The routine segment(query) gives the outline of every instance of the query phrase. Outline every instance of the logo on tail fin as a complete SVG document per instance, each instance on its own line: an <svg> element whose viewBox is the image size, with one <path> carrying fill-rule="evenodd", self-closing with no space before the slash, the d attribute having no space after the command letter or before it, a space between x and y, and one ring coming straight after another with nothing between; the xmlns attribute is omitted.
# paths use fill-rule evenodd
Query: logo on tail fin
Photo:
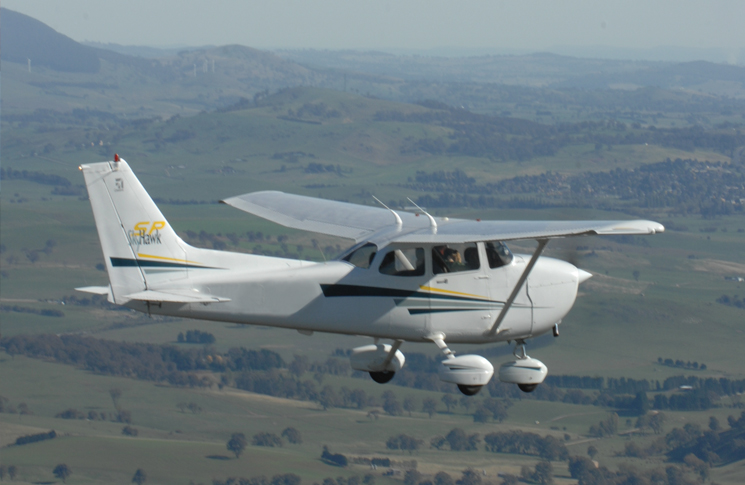
<svg viewBox="0 0 745 485"><path fill-rule="evenodd" d="M166 221L155 221L151 223L150 221L143 221L135 224L133 229L129 230L127 234L129 245L138 252L140 246L145 245L162 244L160 230L166 227Z"/></svg>

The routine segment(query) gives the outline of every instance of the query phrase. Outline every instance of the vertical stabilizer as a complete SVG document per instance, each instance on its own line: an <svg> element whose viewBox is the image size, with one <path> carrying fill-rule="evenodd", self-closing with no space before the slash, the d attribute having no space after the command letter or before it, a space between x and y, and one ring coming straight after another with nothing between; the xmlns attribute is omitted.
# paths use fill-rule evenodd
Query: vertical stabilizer
<svg viewBox="0 0 745 485"><path fill-rule="evenodd" d="M106 264L112 292L111 299L119 305L128 302L127 295L146 290L154 283L184 279L188 277L190 263L187 259L187 245L176 234L125 161L116 157L116 161L81 165L85 180Z"/></svg>

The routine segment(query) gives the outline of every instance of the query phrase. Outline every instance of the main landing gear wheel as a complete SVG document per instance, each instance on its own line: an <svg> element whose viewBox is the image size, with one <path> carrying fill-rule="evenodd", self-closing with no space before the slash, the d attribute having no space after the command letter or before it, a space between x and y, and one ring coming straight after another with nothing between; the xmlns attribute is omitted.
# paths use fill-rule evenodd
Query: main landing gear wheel
<svg viewBox="0 0 745 485"><path fill-rule="evenodd" d="M478 385L478 386L463 385L459 384L458 387L461 392L465 395L467 396L471 396L475 395L480 392L483 386Z"/></svg>
<svg viewBox="0 0 745 485"><path fill-rule="evenodd" d="M526 393L530 393L534 391L537 388L538 384L517 384L519 389L524 392Z"/></svg>
<svg viewBox="0 0 745 485"><path fill-rule="evenodd" d="M395 376L395 372L385 371L379 372L375 372L371 371L369 373L372 379L376 382L380 384L384 384L388 382Z"/></svg>

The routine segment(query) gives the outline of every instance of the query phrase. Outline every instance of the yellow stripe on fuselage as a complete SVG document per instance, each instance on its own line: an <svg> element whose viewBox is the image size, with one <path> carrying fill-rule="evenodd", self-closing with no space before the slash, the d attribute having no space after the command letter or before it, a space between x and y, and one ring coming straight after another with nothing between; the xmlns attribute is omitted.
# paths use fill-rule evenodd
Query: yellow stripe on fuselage
<svg viewBox="0 0 745 485"><path fill-rule="evenodd" d="M425 286L420 286L420 290L436 293L455 295L481 299L488 300L488 298L480 295L478 295L442 289L429 287Z"/></svg>
<svg viewBox="0 0 745 485"><path fill-rule="evenodd" d="M141 253L137 253L138 258L142 257L143 258L151 258L160 260L178 262L180 263L201 265L201 263L194 262L192 261L174 258L160 256L143 254Z"/></svg>

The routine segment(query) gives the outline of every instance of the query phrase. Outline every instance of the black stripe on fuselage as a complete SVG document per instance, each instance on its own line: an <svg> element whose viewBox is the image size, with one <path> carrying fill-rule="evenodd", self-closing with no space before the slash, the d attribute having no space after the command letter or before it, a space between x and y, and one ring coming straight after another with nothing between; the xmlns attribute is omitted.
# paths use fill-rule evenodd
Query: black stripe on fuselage
<svg viewBox="0 0 745 485"><path fill-rule="evenodd" d="M147 268L151 267L160 268L192 268L213 269L217 269L219 268L214 268L183 263L161 261L143 260L139 260L124 258L110 257L110 260L113 267L138 267Z"/></svg>
<svg viewBox="0 0 745 485"><path fill-rule="evenodd" d="M414 297L443 300L480 302L491 303L503 303L479 298L433 293L416 290L407 290L379 287L338 284L320 284L325 297L388 297L407 298Z"/></svg>

